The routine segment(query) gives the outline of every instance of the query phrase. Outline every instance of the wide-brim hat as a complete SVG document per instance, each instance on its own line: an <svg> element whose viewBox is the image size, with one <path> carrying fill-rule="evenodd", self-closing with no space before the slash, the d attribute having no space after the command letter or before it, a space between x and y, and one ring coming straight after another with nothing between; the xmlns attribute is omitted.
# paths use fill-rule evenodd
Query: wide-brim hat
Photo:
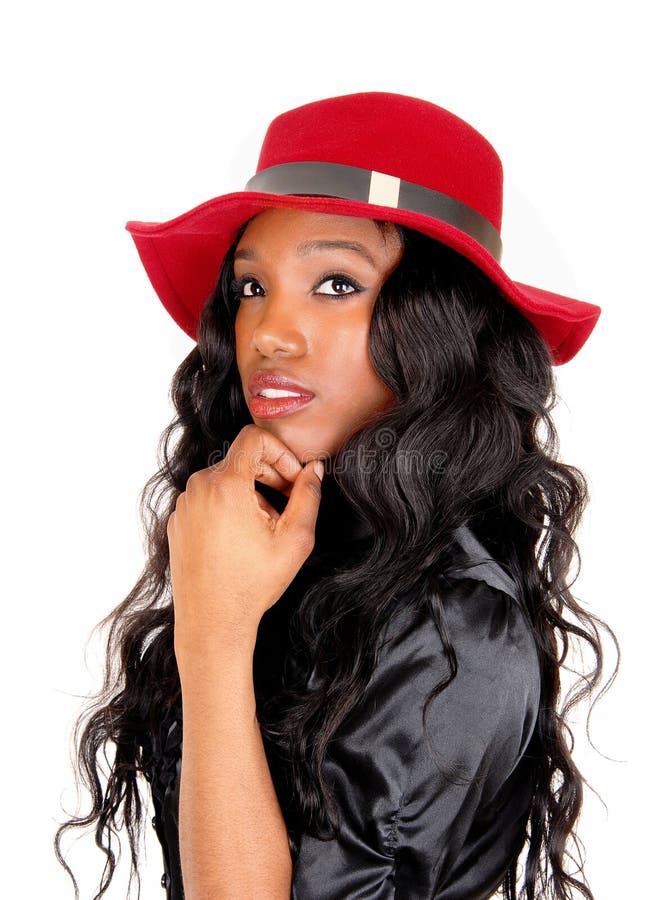
<svg viewBox="0 0 667 900"><path fill-rule="evenodd" d="M549 348L555 366L570 361L587 339L601 313L599 306L511 280L501 266L502 168L498 154L483 136L459 117L432 103L408 96L381 92L364 92L321 100L287 111L272 121L265 136L256 171L244 190L215 197L168 221L160 223L132 221L127 224L152 285L171 317L195 341L199 316L214 287L224 257L243 223L267 208L286 208L369 218L401 224L437 240L469 259L493 281L502 296L536 326Z"/></svg>

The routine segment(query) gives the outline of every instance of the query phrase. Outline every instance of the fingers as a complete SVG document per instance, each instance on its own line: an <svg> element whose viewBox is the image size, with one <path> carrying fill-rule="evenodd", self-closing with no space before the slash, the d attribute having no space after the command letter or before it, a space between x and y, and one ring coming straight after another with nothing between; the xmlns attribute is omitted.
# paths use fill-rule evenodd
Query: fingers
<svg viewBox="0 0 667 900"><path fill-rule="evenodd" d="M321 497L321 480L323 476L324 467L320 459L308 462L299 475L292 488L290 498L280 519L279 527L299 537L308 550L312 548L316 523Z"/></svg>
<svg viewBox="0 0 667 900"><path fill-rule="evenodd" d="M266 484L289 497L289 493L292 489L293 482L286 478L282 475L265 461L262 461L257 464L257 470L253 476L256 481L260 481L264 484Z"/></svg>
<svg viewBox="0 0 667 900"><path fill-rule="evenodd" d="M271 504L267 502L263 496L257 492L256 495L256 500L260 508L272 522L278 522L280 515Z"/></svg>
<svg viewBox="0 0 667 900"><path fill-rule="evenodd" d="M225 477L235 477L247 482L252 487L255 479L284 492L294 482L302 468L298 459L286 445L277 437L264 429L252 424L244 427L239 433L224 459L212 468Z"/></svg>
<svg viewBox="0 0 667 900"><path fill-rule="evenodd" d="M255 480L267 485L288 496L293 484L293 482L286 479L269 466L266 466L262 472L255 475Z"/></svg>

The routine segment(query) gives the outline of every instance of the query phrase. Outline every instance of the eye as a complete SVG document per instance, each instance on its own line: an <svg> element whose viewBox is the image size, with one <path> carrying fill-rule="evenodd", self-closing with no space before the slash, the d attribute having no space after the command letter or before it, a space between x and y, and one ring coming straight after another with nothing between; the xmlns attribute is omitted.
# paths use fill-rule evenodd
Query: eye
<svg viewBox="0 0 667 900"><path fill-rule="evenodd" d="M332 296L343 296L364 290L361 285L348 277L337 274L333 274L328 276L320 283L316 293Z"/></svg>
<svg viewBox="0 0 667 900"><path fill-rule="evenodd" d="M246 278L234 279L231 284L231 291L233 296L237 299L241 297L250 297L263 295L263 289L257 281L247 276Z"/></svg>

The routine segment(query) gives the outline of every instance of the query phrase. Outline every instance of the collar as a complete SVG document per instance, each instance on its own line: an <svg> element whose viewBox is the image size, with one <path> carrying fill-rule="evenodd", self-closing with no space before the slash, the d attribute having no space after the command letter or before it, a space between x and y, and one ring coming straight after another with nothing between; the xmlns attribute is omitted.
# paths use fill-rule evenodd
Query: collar
<svg viewBox="0 0 667 900"><path fill-rule="evenodd" d="M303 566L307 569L342 552L348 555L362 546L364 542L372 537L372 529L369 522L352 507L334 478L325 476L322 485L322 493L315 532L315 547ZM482 581L518 600L518 590L515 581L490 553L466 524L455 529L454 536L463 553L462 563L457 569L457 575ZM285 507L289 498L272 488L257 481L257 489L281 513Z"/></svg>

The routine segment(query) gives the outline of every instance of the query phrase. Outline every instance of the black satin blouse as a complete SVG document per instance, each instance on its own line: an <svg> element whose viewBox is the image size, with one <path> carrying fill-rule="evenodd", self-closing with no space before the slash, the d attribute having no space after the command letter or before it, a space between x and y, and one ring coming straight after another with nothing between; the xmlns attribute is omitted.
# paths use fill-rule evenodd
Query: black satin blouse
<svg viewBox="0 0 667 900"><path fill-rule="evenodd" d="M468 527L455 532L467 566L447 592L443 608L448 637L455 650L458 668L455 678L431 704L427 717L428 736L440 759L433 758L422 728L422 707L429 691L449 673L440 636L429 613L402 607L390 621L377 665L362 701L344 723L329 746L323 773L336 796L342 825L338 839L326 841L300 833L300 851L293 865L292 900L436 900L486 900L496 891L523 842L534 783L533 755L530 751L540 700L540 671L535 643L514 581L486 551ZM179 708L165 711L156 748L157 762L150 786L156 814L153 823L163 850L165 870L162 880L168 900L184 900L178 845L178 800L180 780L181 720ZM288 590L293 599L340 554L361 553L370 533L365 524L352 514L331 479L324 479L314 550ZM288 655L286 633L290 607L283 598L262 617L255 654L256 673L268 690L280 688L276 675ZM280 781L279 765L265 745L275 783ZM283 496L269 490L263 491L278 507Z"/></svg>

